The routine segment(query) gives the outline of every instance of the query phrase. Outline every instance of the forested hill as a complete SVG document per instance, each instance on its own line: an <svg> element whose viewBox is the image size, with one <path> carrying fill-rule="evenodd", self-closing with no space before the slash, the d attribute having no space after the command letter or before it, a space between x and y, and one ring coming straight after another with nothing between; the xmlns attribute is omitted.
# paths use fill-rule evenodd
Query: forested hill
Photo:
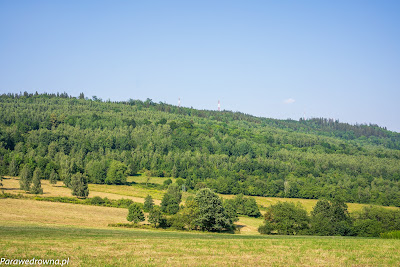
<svg viewBox="0 0 400 267"><path fill-rule="evenodd" d="M33 170L37 167L42 168L43 178L47 178L53 170L67 183L73 173L80 172L86 175L92 183L121 183L106 176L109 166L125 171L126 175L132 175L139 171L148 170L154 175L180 177L185 179L186 186L191 189L208 186L220 193L243 193L249 195L309 198L341 196L345 201L400 206L400 134L374 125L352 125L324 119L299 120L277 120L256 117L238 112L197 110L189 108L181 108L163 103L154 103L149 99L145 101L136 100L114 103L96 98L85 100L83 94L75 98L65 93L54 95L45 94L41 95L24 93L20 95L0 95L0 170L2 175L18 175L25 164Z"/></svg>

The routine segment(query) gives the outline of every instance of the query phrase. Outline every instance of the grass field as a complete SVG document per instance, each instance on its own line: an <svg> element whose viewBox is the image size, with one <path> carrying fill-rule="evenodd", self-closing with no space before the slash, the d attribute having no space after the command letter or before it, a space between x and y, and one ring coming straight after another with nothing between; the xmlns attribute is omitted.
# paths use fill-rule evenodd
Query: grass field
<svg viewBox="0 0 400 267"><path fill-rule="evenodd" d="M0 221L0 254L2 258L43 259L63 259L70 258L70 266L218 266L222 265L233 266L396 266L400 261L400 240L332 237L317 237L259 236L220 234L213 234L151 231L132 229L105 229L52 226L32 224L17 224Z"/></svg>

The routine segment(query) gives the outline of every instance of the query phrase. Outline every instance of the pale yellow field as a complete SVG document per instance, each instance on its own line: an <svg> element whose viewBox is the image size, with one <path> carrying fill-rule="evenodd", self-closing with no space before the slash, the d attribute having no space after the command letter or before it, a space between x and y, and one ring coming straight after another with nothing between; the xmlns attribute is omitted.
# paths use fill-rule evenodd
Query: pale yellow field
<svg viewBox="0 0 400 267"><path fill-rule="evenodd" d="M89 184L89 197L93 197L98 196L104 198L106 197L110 199L119 199L123 198L132 200L139 203L143 203L147 194L129 194L127 190L127 194L121 194L121 190L115 190L111 189L113 188L107 189L107 187L113 187L109 185L103 185ZM53 197L57 196L68 197L72 197L70 189L64 186L63 182L59 181L55 185L50 184L48 180L41 180L43 192L42 196L47 197ZM3 181L3 186L0 190L2 190L6 193L21 194L26 195L30 195L19 189L19 177L7 177ZM154 200L157 205L161 201ZM118 193L113 193L115 191ZM139 197L143 195L143 197ZM129 186L126 187L130 188Z"/></svg>
<svg viewBox="0 0 400 267"><path fill-rule="evenodd" d="M27 222L54 225L64 225L90 227L107 227L109 223L129 223L126 219L127 215L127 209L116 208L74 204L51 202L20 199L0 199L0 221L11 223L13 222L20 223Z"/></svg>

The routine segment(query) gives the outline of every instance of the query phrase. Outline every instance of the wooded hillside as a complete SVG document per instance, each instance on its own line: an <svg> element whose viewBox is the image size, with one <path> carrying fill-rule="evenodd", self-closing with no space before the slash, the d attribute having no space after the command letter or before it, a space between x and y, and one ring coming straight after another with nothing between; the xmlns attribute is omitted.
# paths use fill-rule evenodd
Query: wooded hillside
<svg viewBox="0 0 400 267"><path fill-rule="evenodd" d="M312 198L342 196L344 201L400 206L400 134L389 131L376 125L352 125L325 119L295 120L279 120L255 117L241 113L225 111L221 112L181 108L163 103L156 104L149 99L143 101L131 99L125 102L102 101L96 97L85 99L83 94L76 98L65 94L18 94L0 95L0 174L17 176L26 164L33 171L37 166L42 170L43 178L48 179L53 169L61 179L68 181L74 173L79 172L86 175L91 183L124 183L123 178L108 174L122 171L126 175L132 175L139 171L148 170L155 176L184 178L187 189L209 187L220 193L227 193L266 196Z"/></svg>

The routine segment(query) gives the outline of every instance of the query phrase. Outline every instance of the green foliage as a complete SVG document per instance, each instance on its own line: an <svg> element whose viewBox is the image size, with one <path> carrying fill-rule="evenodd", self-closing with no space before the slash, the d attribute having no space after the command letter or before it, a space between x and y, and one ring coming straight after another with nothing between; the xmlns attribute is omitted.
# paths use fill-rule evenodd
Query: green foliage
<svg viewBox="0 0 400 267"><path fill-rule="evenodd" d="M153 209L154 205L154 202L151 196L152 195L147 195L144 202L143 209L145 212L149 212Z"/></svg>
<svg viewBox="0 0 400 267"><path fill-rule="evenodd" d="M144 221L145 219L141 206L136 203L132 203L129 207L127 218L127 220L132 222L136 224L139 222Z"/></svg>
<svg viewBox="0 0 400 267"><path fill-rule="evenodd" d="M32 176L30 166L29 168L27 164L25 164L21 171L20 176L20 189L25 191L28 192L30 191L30 189L32 181Z"/></svg>
<svg viewBox="0 0 400 267"><path fill-rule="evenodd" d="M390 231L392 232L381 233L380 236L381 238L388 239L400 239L400 231Z"/></svg>
<svg viewBox="0 0 400 267"><path fill-rule="evenodd" d="M43 189L41 187L41 182L40 180L42 175L41 174L41 170L38 168L36 168L33 174L32 183L32 187L30 189L30 193L35 194L41 194L43 193Z"/></svg>
<svg viewBox="0 0 400 267"><path fill-rule="evenodd" d="M337 200L330 202L326 200L319 200L311 213L311 223L310 232L314 235L322 235L326 236L339 235L341 236L352 235L352 222L350 218L349 214L347 210L347 205L343 201Z"/></svg>
<svg viewBox="0 0 400 267"><path fill-rule="evenodd" d="M352 218L354 222L354 230L355 234L359 236L372 237L378 237L382 233L396 230L400 230L400 210L392 210L386 209L379 207L372 206L368 207L364 207L361 211L352 214Z"/></svg>
<svg viewBox="0 0 400 267"><path fill-rule="evenodd" d="M195 220L196 225L202 230L211 231L215 231L230 230L234 229L234 225L229 217L226 213L223 207L221 198L216 194L207 188L198 190L194 199L197 203L198 209L198 216Z"/></svg>
<svg viewBox="0 0 400 267"><path fill-rule="evenodd" d="M59 178L59 177L56 171L53 169L50 174L49 180L51 184L56 184Z"/></svg>
<svg viewBox="0 0 400 267"><path fill-rule="evenodd" d="M258 232L261 234L272 234L272 232L276 230L275 227L276 229L275 225L268 220L265 220L263 224L258 227Z"/></svg>
<svg viewBox="0 0 400 267"><path fill-rule="evenodd" d="M90 182L93 183L99 184L103 184L105 181L107 173L107 162L103 161L99 161L91 160L86 166L85 170ZM111 181L113 181L115 176L111 176L113 177L110 177ZM109 174L111 175L116 175L114 174Z"/></svg>
<svg viewBox="0 0 400 267"><path fill-rule="evenodd" d="M126 174L127 166L121 162L117 161L113 161L110 166L107 172L107 177L105 181L106 184L125 184L126 182L127 175Z"/></svg>
<svg viewBox="0 0 400 267"><path fill-rule="evenodd" d="M161 202L161 211L168 214L176 214L179 210L179 205L181 201L182 195L182 194L179 187L175 184L170 184L168 187L167 191L164 195Z"/></svg>
<svg viewBox="0 0 400 267"><path fill-rule="evenodd" d="M72 195L76 196L80 198L85 198L89 195L89 191L88 187L87 178L86 176L80 173L75 173L71 178L71 183Z"/></svg>
<svg viewBox="0 0 400 267"><path fill-rule="evenodd" d="M164 180L163 184L166 188L167 187L171 184L172 184L172 180L169 178L165 180Z"/></svg>
<svg viewBox="0 0 400 267"><path fill-rule="evenodd" d="M254 198L249 197L247 198L244 197L243 194L238 194L240 195L236 195L233 201L233 204L238 214L245 215L252 217L260 217L261 215L259 208Z"/></svg>
<svg viewBox="0 0 400 267"><path fill-rule="evenodd" d="M175 181L178 186L181 187L183 184L184 186L185 181L181 178L177 178L179 179L175 179L177 180Z"/></svg>
<svg viewBox="0 0 400 267"><path fill-rule="evenodd" d="M160 209L158 206L154 206L149 212L149 214L148 221L152 224L153 224L156 229L160 224L163 219L164 218Z"/></svg>
<svg viewBox="0 0 400 267"><path fill-rule="evenodd" d="M225 199L223 202L223 206L227 215L230 219L233 223L234 222L238 221L237 209L236 205L235 200L229 199Z"/></svg>
<svg viewBox="0 0 400 267"><path fill-rule="evenodd" d="M188 190L208 187L219 193L240 194L258 196L290 197L319 199L341 194L346 202L370 203L400 206L400 134L388 131L376 125L351 125L321 118L297 121L260 118L237 112L219 112L186 108L148 101L132 100L119 102L103 101L95 96L91 99L78 99L65 93L35 95L27 93L0 95L0 168L12 176L20 175L23 166L28 165L30 169L40 168L46 180L54 169L65 184L70 188L72 175L79 172L86 175L91 183L125 184L127 174L131 175L140 170L148 170L154 174L183 178ZM126 167L116 168L116 161Z"/></svg>
<svg viewBox="0 0 400 267"><path fill-rule="evenodd" d="M265 217L266 225L260 230L263 232L275 232L279 234L292 235L304 233L308 230L309 218L306 211L300 204L296 205L290 202L278 202L277 204L269 206L266 210Z"/></svg>

